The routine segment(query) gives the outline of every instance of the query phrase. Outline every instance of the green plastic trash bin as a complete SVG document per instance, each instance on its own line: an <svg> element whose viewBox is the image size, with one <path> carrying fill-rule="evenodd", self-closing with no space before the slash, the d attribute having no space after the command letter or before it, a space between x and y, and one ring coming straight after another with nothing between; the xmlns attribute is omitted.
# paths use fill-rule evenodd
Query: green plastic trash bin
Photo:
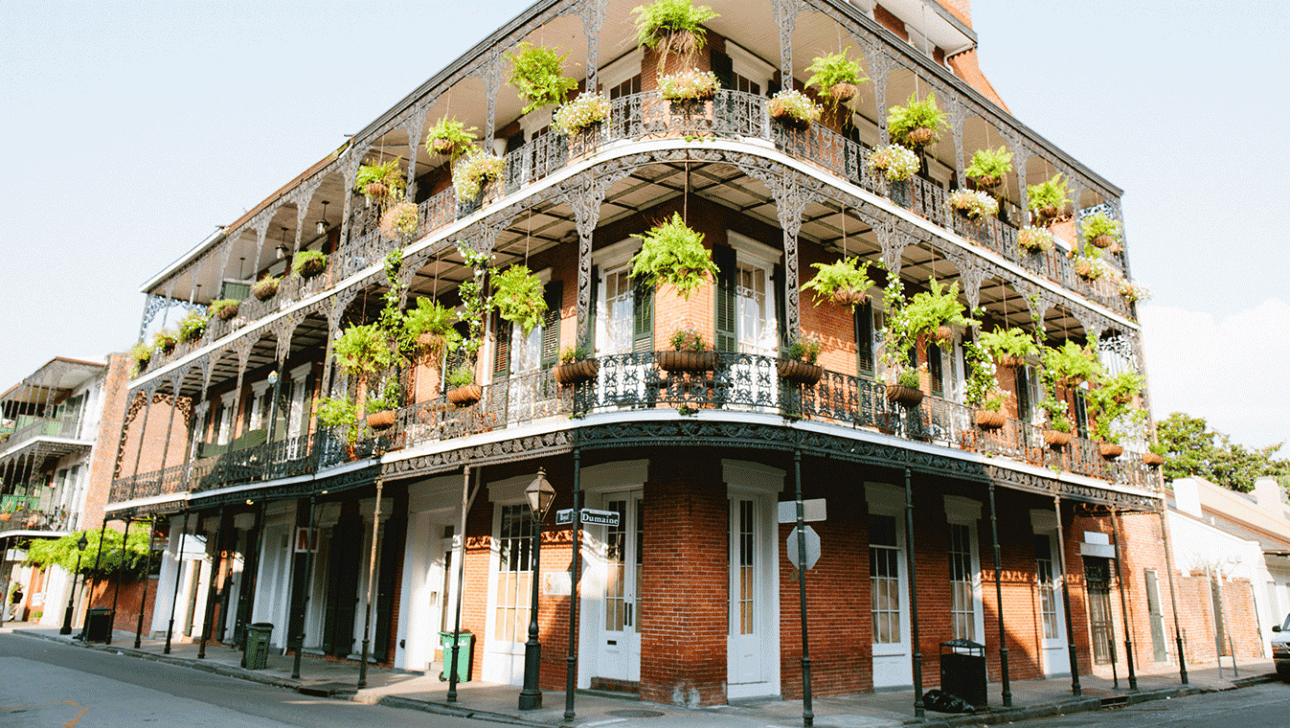
<svg viewBox="0 0 1290 728"><path fill-rule="evenodd" d="M458 635L458 658L455 664L455 671L457 682L469 682L471 678L471 670L473 659L473 651L474 637L473 633L462 630ZM443 652L442 663L445 669L439 674L439 679L445 682L449 680L448 671L453 663L453 632L440 632L441 645Z"/></svg>
<svg viewBox="0 0 1290 728"><path fill-rule="evenodd" d="M245 669L256 670L267 669L267 659L273 627L272 623L254 623L246 627L246 637L242 665Z"/></svg>
<svg viewBox="0 0 1290 728"><path fill-rule="evenodd" d="M86 637L87 642L106 642L112 629L114 613L110 608L102 607L94 607L89 610Z"/></svg>

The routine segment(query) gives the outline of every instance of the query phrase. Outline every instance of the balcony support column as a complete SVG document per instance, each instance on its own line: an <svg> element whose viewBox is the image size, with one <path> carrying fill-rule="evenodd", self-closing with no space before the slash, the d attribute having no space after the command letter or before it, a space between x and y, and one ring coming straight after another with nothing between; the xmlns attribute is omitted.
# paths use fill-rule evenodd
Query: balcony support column
<svg viewBox="0 0 1290 728"><path fill-rule="evenodd" d="M155 395L155 389L147 389L144 393L143 415L139 431L138 444L133 472L131 477L136 477L138 476L143 444L146 438L146 428L150 412L152 402ZM128 427L128 417L127 419L127 429Z"/></svg>
<svg viewBox="0 0 1290 728"><path fill-rule="evenodd" d="M410 201L415 201L416 195L417 161L421 146L422 134L429 109L438 99L438 94L418 104L413 111L402 120L401 125L407 136L409 153L406 180L406 198Z"/></svg>
<svg viewBox="0 0 1290 728"><path fill-rule="evenodd" d="M590 344L592 331L590 318L591 294L592 244L601 206L608 190L613 184L630 175L631 168L614 168L597 174L583 173L569 183L565 190L564 198L574 212L575 224L579 239L577 293L577 344L585 347Z"/></svg>
<svg viewBox="0 0 1290 728"><path fill-rule="evenodd" d="M105 644L111 645L121 584L124 575L125 563L125 545L128 541L129 529L134 522L133 517L128 517L125 521L125 529L122 535L122 551L121 556L115 576L114 594L113 595L111 611L112 617L111 624L107 631Z"/></svg>
<svg viewBox="0 0 1290 728"><path fill-rule="evenodd" d="M798 12L803 8L802 0L771 0L775 23L779 31L779 35L781 59L781 87L786 90L794 88L794 80L792 50L792 37Z"/></svg>
<svg viewBox="0 0 1290 728"><path fill-rule="evenodd" d="M89 621L89 610L93 602L93 588L99 578L95 576L93 582L90 583L88 593L85 602L85 612L83 620L83 626L78 638L85 642L87 636L88 627ZM93 572L97 575L103 550L102 546L108 522L108 516L105 511L99 536L99 542L95 557L95 564Z"/></svg>
<svg viewBox="0 0 1290 728"><path fill-rule="evenodd" d="M1025 145L1019 135L1009 137L1005 135L1011 145L1014 161L1014 168L1018 178L1019 200L1019 205L1022 212L1022 220L1018 221L1019 225L1024 226L1029 224L1028 214L1029 216L1027 182L1027 168L1030 155L1029 150Z"/></svg>
<svg viewBox="0 0 1290 728"><path fill-rule="evenodd" d="M581 0L578 5L579 15L582 21L584 33L587 39L585 91L593 93L597 92L598 82L598 45L600 32L604 22L607 0Z"/></svg>
<svg viewBox="0 0 1290 728"><path fill-rule="evenodd" d="M912 672L915 696L914 707L915 717L922 718L926 714L923 699L922 658L920 642L920 628L917 595L917 584L915 550L914 508L912 495L911 470L905 466L904 473L906 545L906 556L910 605Z"/></svg>
<svg viewBox="0 0 1290 728"><path fill-rule="evenodd" d="M1002 702L1004 707L1012 707L1012 694L1010 685L1009 664L1009 651L1006 644L1006 633L1003 610L1002 587L1001 551L999 542L996 503L995 484L992 479L988 486L990 509L990 513L996 593L996 610L998 625L1000 649L1000 674L1002 686Z"/></svg>
<svg viewBox="0 0 1290 728"><path fill-rule="evenodd" d="M484 82L487 105L487 113L485 131L482 141L482 145L486 153L493 154L496 123L496 102L503 80L503 75L508 64L506 51L510 49L498 45L487 51L486 59L480 66L482 78Z"/></svg>
<svg viewBox="0 0 1290 728"><path fill-rule="evenodd" d="M238 426L241 416L241 410L243 402L244 377L250 352L254 342L245 337L236 343L237 350L238 366L229 432L230 436L230 444L240 436L245 435L246 431L239 431ZM245 421L249 424L249 418Z"/></svg>
<svg viewBox="0 0 1290 728"><path fill-rule="evenodd" d="M149 530L148 549L146 555L146 567L143 580L143 592L140 604L134 645L134 649L141 649L141 639L148 589L148 585L150 581L149 575L151 570L151 556L153 548L156 519L154 514L149 521Z"/></svg>
<svg viewBox="0 0 1290 728"><path fill-rule="evenodd" d="M170 654L172 645L172 638L179 587L183 569L183 563L184 545L188 531L191 511L186 511L184 517L184 526L176 542L172 526L170 540L176 544L174 585L163 654Z"/></svg>
<svg viewBox="0 0 1290 728"><path fill-rule="evenodd" d="M1120 522L1118 510L1113 507L1111 513L1116 547L1115 558L1117 578L1119 589L1124 627L1125 658L1128 671L1129 690L1137 690L1137 682L1133 654L1133 643L1131 619L1128 610L1123 568L1123 561L1126 551L1124 544L1121 537Z"/></svg>
<svg viewBox="0 0 1290 728"><path fill-rule="evenodd" d="M957 186L966 189L965 168L965 153L963 140L966 111L960 98L956 96L946 100L949 108L949 117L955 151L955 167Z"/></svg>
<svg viewBox="0 0 1290 728"><path fill-rule="evenodd" d="M1076 696L1082 695L1079 677L1077 648L1074 641L1073 621L1071 611L1070 587L1068 578L1060 496L1054 495L1054 508L1056 519L1060 575L1062 587L1062 595L1065 617L1066 639L1068 643L1069 660L1072 682L1072 694Z"/></svg>
<svg viewBox="0 0 1290 728"><path fill-rule="evenodd" d="M263 524L266 505L264 501L260 501L255 517L254 525L247 538L246 555L242 581L242 588L239 597L238 613L234 631L237 644L240 648L245 646L246 634L245 626L252 618L255 595L258 585L258 568L260 556Z"/></svg>
<svg viewBox="0 0 1290 728"><path fill-rule="evenodd" d="M316 496L311 496L309 503L309 524L306 536L306 561L304 573L299 576L302 580L301 595L301 602L298 610L291 610L297 612L298 622L298 632L294 635L288 633L286 641L289 649L294 641L294 649L292 679L300 679L301 661L305 636L305 624L307 615L310 592L312 585L313 555L315 550ZM293 620L289 615L288 622L288 630L290 631ZM292 558L292 565L297 559Z"/></svg>
<svg viewBox="0 0 1290 728"><path fill-rule="evenodd" d="M1182 632L1179 624L1178 607L1174 583L1173 568L1170 537L1165 509L1163 503L1157 513L1160 520L1162 538L1167 570L1171 603L1175 630L1176 651L1180 675L1180 682L1185 685L1189 683Z"/></svg>
<svg viewBox="0 0 1290 728"><path fill-rule="evenodd" d="M797 239L806 205L816 199L815 194L803 188L800 178L795 172L783 175L767 172L752 166L741 166L742 170L767 185L775 201L778 221L782 229L785 264L786 331L789 338L794 339L801 335L800 322L799 267Z"/></svg>
<svg viewBox="0 0 1290 728"><path fill-rule="evenodd" d="M165 437L159 465L158 469L162 471L166 470L167 464L168 452L173 431L174 417L175 411L178 407L180 378L177 377L171 380L171 387L172 391L170 407Z"/></svg>
<svg viewBox="0 0 1290 728"><path fill-rule="evenodd" d="M212 632L214 618L215 598L219 574L223 566L222 559L222 544L224 532L224 507L221 506L218 512L218 520L211 558L211 570L206 599L199 650L197 659L206 659L206 644Z"/></svg>

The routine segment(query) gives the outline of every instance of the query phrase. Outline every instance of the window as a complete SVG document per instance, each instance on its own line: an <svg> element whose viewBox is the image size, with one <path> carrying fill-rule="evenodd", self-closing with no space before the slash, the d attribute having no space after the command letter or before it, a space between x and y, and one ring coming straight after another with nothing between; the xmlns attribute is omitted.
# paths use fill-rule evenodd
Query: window
<svg viewBox="0 0 1290 728"><path fill-rule="evenodd" d="M867 301L854 309L855 339L857 347L857 370L860 375L866 377L874 377L876 373L876 362L878 358L877 345L875 341L874 332L880 325L875 325L875 314L871 302Z"/></svg>
<svg viewBox="0 0 1290 728"><path fill-rule="evenodd" d="M603 339L599 351L606 353L626 353L632 351L633 329L634 287L627 265L604 274Z"/></svg>
<svg viewBox="0 0 1290 728"><path fill-rule="evenodd" d="M612 100L625 96L641 92L641 75L638 74L614 86L609 89L609 99Z"/></svg>
<svg viewBox="0 0 1290 728"><path fill-rule="evenodd" d="M954 639L978 640L975 631L974 574L970 527L960 523L950 523L949 554L951 601L951 613Z"/></svg>
<svg viewBox="0 0 1290 728"><path fill-rule="evenodd" d="M736 548L739 587L737 623L740 635L753 634L755 629L755 529L754 501L740 498L737 502L738 508L738 524Z"/></svg>
<svg viewBox="0 0 1290 728"><path fill-rule="evenodd" d="M531 512L526 504L502 506L498 543L499 559L497 596L495 612L495 639L502 641L521 642L525 641L528 626L532 572L532 544L533 524Z"/></svg>
<svg viewBox="0 0 1290 728"><path fill-rule="evenodd" d="M733 73L733 80L735 90L756 95L761 95L761 86L757 83L736 73Z"/></svg>
<svg viewBox="0 0 1290 728"><path fill-rule="evenodd" d="M870 555L872 641L876 644L897 644L901 642L899 567L900 553L897 538L895 516L871 515L869 527Z"/></svg>
<svg viewBox="0 0 1290 728"><path fill-rule="evenodd" d="M777 350L775 338L775 317L771 307L772 299L768 296L769 272L766 268L742 261L738 267L736 290L736 299L739 352L773 355Z"/></svg>
<svg viewBox="0 0 1290 728"><path fill-rule="evenodd" d="M1052 548L1049 536L1036 534L1034 537L1037 580L1041 614L1041 620L1045 639L1060 639L1056 602L1054 562L1052 555Z"/></svg>
<svg viewBox="0 0 1290 728"><path fill-rule="evenodd" d="M625 558L627 517L625 500L611 500L606 505L606 510L619 513L619 527L606 527L605 540L606 582L605 587L605 629L609 631L620 631L630 625L627 619L626 567Z"/></svg>

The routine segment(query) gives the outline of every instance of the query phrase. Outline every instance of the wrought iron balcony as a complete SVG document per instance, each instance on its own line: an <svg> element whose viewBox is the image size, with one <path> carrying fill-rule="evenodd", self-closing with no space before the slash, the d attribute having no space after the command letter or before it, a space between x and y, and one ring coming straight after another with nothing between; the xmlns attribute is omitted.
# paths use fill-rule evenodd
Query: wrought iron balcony
<svg viewBox="0 0 1290 728"><path fill-rule="evenodd" d="M977 427L973 408L930 395L913 408L887 400L885 384L863 377L826 371L818 383L809 386L781 380L776 357L724 352L713 354L713 368L703 372L681 373L664 371L655 352L600 357L596 379L572 387L557 384L551 369L523 374L483 386L479 403L456 407L443 396L401 408L392 429L374 435L365 429L351 440L348 428L324 429L310 434L223 453L159 471L113 481L110 503L183 492L195 493L235 485L315 474L344 463L376 457L383 453L573 417L580 418L601 413L669 409L701 417L706 412L742 412L779 416L788 421L808 420L1017 461L1152 491L1160 490L1159 472L1142 463L1140 454L1127 452L1115 462L1101 458L1098 443L1074 436L1064 448L1048 448L1041 427L1011 419L995 430Z"/></svg>
<svg viewBox="0 0 1290 728"><path fill-rule="evenodd" d="M54 506L42 506L42 496L2 495L0 499L0 513L8 518L0 518L0 532L20 530L25 531L58 532L67 530L70 524L70 514L66 509Z"/></svg>

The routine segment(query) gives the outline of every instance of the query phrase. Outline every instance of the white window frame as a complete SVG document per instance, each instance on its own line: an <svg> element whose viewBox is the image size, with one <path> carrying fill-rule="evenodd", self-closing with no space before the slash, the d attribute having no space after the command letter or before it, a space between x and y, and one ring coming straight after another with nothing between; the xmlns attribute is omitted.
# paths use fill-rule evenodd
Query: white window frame
<svg viewBox="0 0 1290 728"><path fill-rule="evenodd" d="M262 411L263 403L263 396L270 386L270 382L266 379L255 382L251 385L252 393L252 406L249 430L261 429L263 427L267 428L264 422L268 415L268 411Z"/></svg>
<svg viewBox="0 0 1290 728"><path fill-rule="evenodd" d="M909 655L911 640L910 634L907 562L905 531L905 506L903 489L890 484L865 482L865 491L869 514L894 517L896 526L898 588L900 597L899 608L900 642L891 643L874 643L870 634L870 643L874 657L904 655ZM869 544L865 543L865 556L868 561Z"/></svg>
<svg viewBox="0 0 1290 728"><path fill-rule="evenodd" d="M983 645L987 644L985 637L983 599L978 525L981 517L981 501L959 496L945 495L943 499L947 524L962 525L968 527L971 560L973 621L975 634L973 641Z"/></svg>
<svg viewBox="0 0 1290 728"><path fill-rule="evenodd" d="M617 273L630 264L632 258L640 248L641 242L636 238L629 238L605 247L593 255L593 265L597 267L598 279L597 284L596 317L592 324L595 328L595 356L631 353L630 341L625 351L609 351L603 348L609 338L609 322L608 289L606 282L606 275Z"/></svg>
<svg viewBox="0 0 1290 728"><path fill-rule="evenodd" d="M1067 643L1066 638L1064 604L1062 596L1066 587L1064 564L1060 561L1058 543L1058 526L1056 514L1051 511L1035 509L1030 511L1032 532L1036 536L1047 536L1049 540L1050 558L1053 565L1053 592L1054 614L1057 638L1043 637L1042 612L1038 613L1041 645L1044 650L1054 650L1066 648ZM1038 609L1042 610L1042 602L1036 593ZM1036 588L1038 588L1038 566L1036 562ZM1060 668L1054 672L1061 673Z"/></svg>
<svg viewBox="0 0 1290 728"><path fill-rule="evenodd" d="M772 343L770 347L756 347L763 350L743 352L771 356L778 356L779 328L776 307L775 284L773 278L775 268L784 257L781 251L732 230L727 230L727 240L736 253L736 265L745 264L761 268L765 274L763 283L765 294L763 305L762 318L768 330L761 332L761 340L769 339ZM740 325L738 312L736 315L736 340L742 351L744 347L745 333ZM740 275L736 269L736 279Z"/></svg>
<svg viewBox="0 0 1290 728"><path fill-rule="evenodd" d="M643 51L637 48L601 68L597 74L597 80L600 86L600 91L605 93L631 78L642 74Z"/></svg>
<svg viewBox="0 0 1290 728"><path fill-rule="evenodd" d="M232 439L233 424L235 413L233 409L237 402L238 390L233 390L221 395L220 419L217 426L216 435L216 445L227 445Z"/></svg>
<svg viewBox="0 0 1290 728"><path fill-rule="evenodd" d="M746 49L727 39L726 44L726 54L732 59L732 72L760 85L762 97L768 94L768 87L777 69L770 64Z"/></svg>

